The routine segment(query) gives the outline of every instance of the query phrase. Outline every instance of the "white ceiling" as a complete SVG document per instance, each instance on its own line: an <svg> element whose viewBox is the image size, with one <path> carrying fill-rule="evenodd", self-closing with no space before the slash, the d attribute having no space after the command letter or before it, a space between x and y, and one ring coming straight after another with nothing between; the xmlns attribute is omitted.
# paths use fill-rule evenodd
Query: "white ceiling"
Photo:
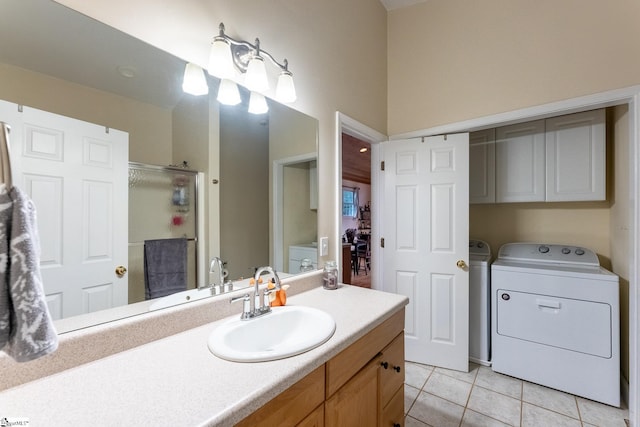
<svg viewBox="0 0 640 427"><path fill-rule="evenodd" d="M385 7L388 11L391 10L398 9L404 7L409 6L427 1L428 0L380 0L381 2Z"/></svg>

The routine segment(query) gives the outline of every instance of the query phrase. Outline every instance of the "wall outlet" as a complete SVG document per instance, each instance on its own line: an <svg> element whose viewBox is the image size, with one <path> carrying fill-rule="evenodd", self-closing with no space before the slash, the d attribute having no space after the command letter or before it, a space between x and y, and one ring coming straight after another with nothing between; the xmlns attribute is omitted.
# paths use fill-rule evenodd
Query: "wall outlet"
<svg viewBox="0 0 640 427"><path fill-rule="evenodd" d="M327 237L321 237L320 240L320 256L327 256L329 251L329 238Z"/></svg>

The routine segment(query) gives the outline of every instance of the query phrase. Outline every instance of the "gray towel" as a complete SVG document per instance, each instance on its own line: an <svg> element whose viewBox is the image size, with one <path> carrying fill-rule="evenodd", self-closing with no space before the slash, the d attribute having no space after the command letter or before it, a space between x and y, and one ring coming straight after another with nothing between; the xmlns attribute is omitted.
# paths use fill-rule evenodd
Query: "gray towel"
<svg viewBox="0 0 640 427"><path fill-rule="evenodd" d="M145 298L149 299L161 297L185 290L187 289L187 238L178 238L176 239L167 239L149 240L145 241L144 250L144 268L145 290Z"/></svg>
<svg viewBox="0 0 640 427"><path fill-rule="evenodd" d="M58 346L58 339L46 303L39 266L39 239L37 231L36 213L34 204L24 193L15 187L8 191L4 184L0 188L0 349L19 362L26 362L48 354L56 350Z"/></svg>

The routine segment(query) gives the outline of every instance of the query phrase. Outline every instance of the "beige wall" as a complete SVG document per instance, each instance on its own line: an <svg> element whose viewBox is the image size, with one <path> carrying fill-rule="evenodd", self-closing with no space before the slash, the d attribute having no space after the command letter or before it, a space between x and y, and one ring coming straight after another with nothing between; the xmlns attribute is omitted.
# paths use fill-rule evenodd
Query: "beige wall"
<svg viewBox="0 0 640 427"><path fill-rule="evenodd" d="M292 107L319 120L319 184L321 213L319 217L319 232L321 236L339 236L339 226L332 213L336 208L335 190L340 184L335 175L335 112L340 111L382 132L386 131L387 99L387 13L378 0L287 0L279 2L223 0L214 1L188 0L160 3L156 0L114 0L95 2L80 0L59 0L59 2L128 33L191 62L206 66L211 38L217 33L218 24L223 21L230 36L250 40L260 37L262 47L280 59L287 58L295 79L298 100ZM331 241L329 256L323 259L336 259L342 249L339 241Z"/></svg>
<svg viewBox="0 0 640 427"><path fill-rule="evenodd" d="M633 85L640 83L640 57L638 53L640 2L633 0L604 1L600 0L493 0L479 1L457 0L431 0L414 6L389 12L388 57L389 70L388 93L388 134L401 133L575 97Z"/></svg>
<svg viewBox="0 0 640 427"><path fill-rule="evenodd" d="M129 132L129 160L155 164L169 164L171 160L171 111L106 92L90 88L4 64L0 64L0 99L24 105Z"/></svg>
<svg viewBox="0 0 640 427"><path fill-rule="evenodd" d="M470 223L469 232L470 238L485 240L489 243L495 256L501 245L510 242L531 242L567 244L587 247L597 252L603 265L611 269L610 229L609 225L610 207L608 202L578 203L510 203L479 205L470 205Z"/></svg>
<svg viewBox="0 0 640 427"><path fill-rule="evenodd" d="M241 277L249 277L261 266L269 265L269 228L270 224L269 197L269 165L267 161L269 149L269 128L264 116L251 114L242 106L220 106L220 149L219 153L220 181L218 185L220 193L220 256L227 264L230 279L235 280Z"/></svg>

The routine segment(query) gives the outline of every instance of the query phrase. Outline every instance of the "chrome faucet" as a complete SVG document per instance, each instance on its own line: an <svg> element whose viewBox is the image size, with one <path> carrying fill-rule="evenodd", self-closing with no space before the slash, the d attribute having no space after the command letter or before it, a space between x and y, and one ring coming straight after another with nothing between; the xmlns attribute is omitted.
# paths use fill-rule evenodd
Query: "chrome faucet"
<svg viewBox="0 0 640 427"><path fill-rule="evenodd" d="M216 295L222 293L225 281L224 266L224 262L218 257L213 257L210 264L210 269L209 274L213 273L217 264L218 270L218 284L212 283L207 287L211 289L212 295Z"/></svg>
<svg viewBox="0 0 640 427"><path fill-rule="evenodd" d="M264 314L271 311L270 305L268 303L268 296L270 293L281 289L280 280L276 271L271 266L265 266L257 269L254 278L255 285L254 292L254 296L251 307L254 317L261 314ZM264 271L273 275L275 287L275 290L265 289L263 297L264 303L260 306L259 287L259 279Z"/></svg>
<svg viewBox="0 0 640 427"><path fill-rule="evenodd" d="M243 301L243 311L241 315L241 320L246 320L258 317L271 312L271 308L269 302L269 296L271 293L281 289L280 279L276 271L272 267L266 266L257 269L254 278L254 293L253 298L248 294L232 298L229 302ZM263 272L272 273L275 289L265 289L261 298L260 299L259 286L259 279Z"/></svg>

